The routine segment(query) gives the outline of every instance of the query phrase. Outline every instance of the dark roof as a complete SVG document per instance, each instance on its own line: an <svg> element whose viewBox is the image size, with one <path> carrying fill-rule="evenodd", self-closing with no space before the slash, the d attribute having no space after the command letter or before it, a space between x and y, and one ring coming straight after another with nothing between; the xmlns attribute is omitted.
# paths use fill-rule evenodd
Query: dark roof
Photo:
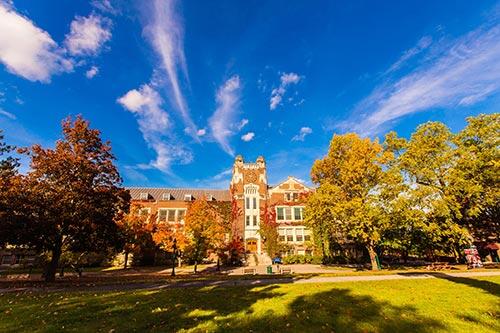
<svg viewBox="0 0 500 333"><path fill-rule="evenodd" d="M148 193L149 200L163 200L163 194L171 194L171 200L178 200L183 201L185 196L191 194L195 199L203 196L208 199L210 195L217 201L231 201L231 198L229 190L213 189L200 189L178 188L150 188L132 187L127 188L130 192L132 200L140 200L140 193Z"/></svg>

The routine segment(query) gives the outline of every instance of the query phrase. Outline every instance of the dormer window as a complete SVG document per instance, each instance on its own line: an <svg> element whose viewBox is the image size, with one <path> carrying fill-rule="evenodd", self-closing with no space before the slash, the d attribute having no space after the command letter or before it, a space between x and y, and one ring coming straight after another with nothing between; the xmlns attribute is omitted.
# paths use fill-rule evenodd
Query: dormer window
<svg viewBox="0 0 500 333"><path fill-rule="evenodd" d="M162 198L162 200L169 201L169 200L173 200L174 198L171 193L163 193Z"/></svg>
<svg viewBox="0 0 500 333"><path fill-rule="evenodd" d="M210 193L207 197L207 201L215 201L215 197L212 195Z"/></svg>
<svg viewBox="0 0 500 333"><path fill-rule="evenodd" d="M184 197L184 201L192 201L193 199L193 198L192 194L185 194Z"/></svg>
<svg viewBox="0 0 500 333"><path fill-rule="evenodd" d="M292 201L294 202L298 201L299 197L299 193L295 192L286 192L284 196L285 196L285 201L292 202Z"/></svg>
<svg viewBox="0 0 500 333"><path fill-rule="evenodd" d="M141 200L148 200L149 198L149 194L146 192L141 192L139 198Z"/></svg>

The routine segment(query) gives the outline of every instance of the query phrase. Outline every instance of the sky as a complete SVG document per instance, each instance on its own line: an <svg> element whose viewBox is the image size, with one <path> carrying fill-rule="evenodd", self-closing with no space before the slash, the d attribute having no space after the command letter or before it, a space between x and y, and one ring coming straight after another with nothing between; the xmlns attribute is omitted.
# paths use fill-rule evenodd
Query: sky
<svg viewBox="0 0 500 333"><path fill-rule="evenodd" d="M309 183L312 163L326 154L329 142L334 134L355 132L364 137L382 138L391 129L407 139L419 124L429 121L442 121L456 133L466 125L465 117L500 111L500 1L269 1L119 0L68 1L0 0L0 126L8 143L22 147L37 143L50 148L61 135L60 121L68 116L81 115L111 143L125 186L228 188L234 156L241 155L250 163L262 155L267 161L269 184L277 184L290 175Z"/></svg>

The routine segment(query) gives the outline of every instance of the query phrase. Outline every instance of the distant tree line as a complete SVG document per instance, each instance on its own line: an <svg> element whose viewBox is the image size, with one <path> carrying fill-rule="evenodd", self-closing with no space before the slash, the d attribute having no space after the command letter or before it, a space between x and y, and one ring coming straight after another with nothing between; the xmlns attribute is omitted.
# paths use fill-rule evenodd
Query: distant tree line
<svg viewBox="0 0 500 333"><path fill-rule="evenodd" d="M398 137L395 132L388 133L382 143L352 133L333 136L327 155L314 163L311 172L312 181L319 187L308 199L305 212L306 223L313 231L318 251L326 258L336 256L353 247L362 248L368 253L373 270L379 268L378 255L383 254L395 255L406 261L409 256L431 258L442 255L460 258L463 248L475 243L498 242L500 229L500 113L467 118L467 127L455 135L450 130L441 122L430 122L420 125L408 140Z"/></svg>

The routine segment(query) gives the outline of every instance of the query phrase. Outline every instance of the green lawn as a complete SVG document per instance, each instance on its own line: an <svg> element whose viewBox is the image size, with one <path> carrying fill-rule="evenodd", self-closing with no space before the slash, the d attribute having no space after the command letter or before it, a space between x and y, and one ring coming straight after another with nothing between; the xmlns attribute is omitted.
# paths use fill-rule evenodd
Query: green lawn
<svg viewBox="0 0 500 333"><path fill-rule="evenodd" d="M500 277L476 278L456 278L448 277L444 279L405 280L319 284L288 284L251 287L220 287L182 288L157 291L91 292L12 294L0 295L0 332L27 331L58 331L121 332L128 331L189 332L373 332L500 332Z"/></svg>

